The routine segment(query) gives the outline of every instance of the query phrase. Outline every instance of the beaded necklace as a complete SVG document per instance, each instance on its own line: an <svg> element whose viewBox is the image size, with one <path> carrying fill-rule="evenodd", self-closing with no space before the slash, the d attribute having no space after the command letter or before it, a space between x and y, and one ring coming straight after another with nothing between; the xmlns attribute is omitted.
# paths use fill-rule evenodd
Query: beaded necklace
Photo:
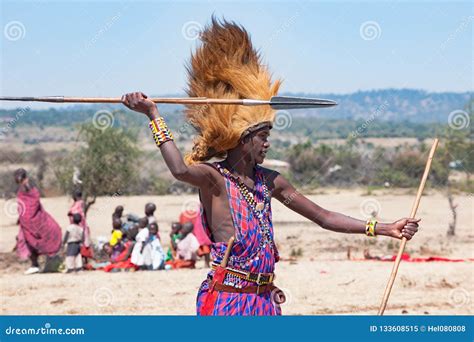
<svg viewBox="0 0 474 342"><path fill-rule="evenodd" d="M241 179L233 174L226 168L221 166L223 173L230 177L234 182L237 186L242 195L250 206L259 212L263 211L265 208L265 202L270 199L268 188L265 182L262 182L262 186L263 192L264 197L263 202L255 202L254 194L250 192L248 187L245 185Z"/></svg>
<svg viewBox="0 0 474 342"><path fill-rule="evenodd" d="M263 196L263 202L257 203L245 184L241 180L240 178L234 175L226 168L219 163L216 163L221 173L229 178L237 187L245 200L256 217L258 218L260 231L263 237L259 242L259 246L252 256L255 256L261 249L266 247L267 243L274 251L275 249L274 243L269 225L264 219L264 212L269 209L271 199L265 182L262 182ZM241 263L241 260L234 260L236 261ZM258 256L254 259L258 261Z"/></svg>

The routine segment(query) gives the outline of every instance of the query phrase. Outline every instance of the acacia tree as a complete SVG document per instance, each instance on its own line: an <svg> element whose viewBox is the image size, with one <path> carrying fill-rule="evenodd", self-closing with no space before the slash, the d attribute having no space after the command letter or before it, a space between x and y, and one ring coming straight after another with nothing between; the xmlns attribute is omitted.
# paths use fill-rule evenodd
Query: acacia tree
<svg viewBox="0 0 474 342"><path fill-rule="evenodd" d="M90 122L81 126L78 137L84 144L78 151L56 163L55 174L61 188L68 193L73 189L72 179L74 166L79 169L81 182L80 186L85 204L85 213L95 202L97 197L106 195L113 196L121 195L126 192L126 188L136 177L137 163L139 156L139 151L136 145L136 134L124 130L120 128L110 127L102 130L97 128Z"/></svg>
<svg viewBox="0 0 474 342"><path fill-rule="evenodd" d="M447 235L454 236L457 222L457 205L454 201L454 192L455 184L449 180L449 176L453 167L464 172L466 176L465 185L458 185L459 189L472 193L473 186L471 179L471 175L474 171L474 152L473 131L470 125L474 122L474 111L473 109L474 101L471 100L465 107L465 114L468 114L464 118L463 125L455 129L449 125L444 132L445 145L442 150L441 159L445 165L448 175L446 194L452 215L452 220L449 224Z"/></svg>

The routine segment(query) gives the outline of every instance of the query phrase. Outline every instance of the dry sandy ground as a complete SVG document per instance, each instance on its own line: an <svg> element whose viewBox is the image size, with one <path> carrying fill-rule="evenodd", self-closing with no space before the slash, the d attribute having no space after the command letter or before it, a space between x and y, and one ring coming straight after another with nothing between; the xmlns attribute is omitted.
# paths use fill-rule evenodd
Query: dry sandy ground
<svg viewBox="0 0 474 342"><path fill-rule="evenodd" d="M43 274L28 276L22 274L28 265L19 262L11 252L18 228L15 224L16 218L8 213L15 207L14 202L2 200L0 216L0 268L1 314L194 314L196 292L207 271L200 261L196 270L119 273L109 274L101 271L83 272L76 274ZM361 236L339 234L326 231L287 209L275 201L273 205L277 244L284 260L276 264L277 284L287 292L288 301L283 307L283 313L291 315L326 314L376 314L392 266L389 262L348 260L347 254L349 246L353 258L361 259L365 248L369 248L372 255L394 254L399 242L383 237L372 239ZM473 262L447 263L443 262L421 263L402 262L386 312L388 314L473 314L474 274ZM453 258L474 258L473 197L465 195L455 197L459 206L457 235L449 240L446 235L450 214L447 200L439 193L432 192L423 198L417 215L422 218L420 233L408 245L407 251L414 256L441 256ZM324 207L359 218L374 205L380 208L379 221L391 221L409 214L414 196L403 191L385 190L365 197L360 190L326 190L309 198ZM132 197L100 198L90 211L89 222L94 237L107 236L110 231L111 212L116 205L123 204L127 212L142 213L144 204L150 200L158 204L158 219L164 245L168 244L170 224L184 207L190 206L197 200L196 196L168 196L164 197ZM67 223L66 212L71 203L67 197L42 199L45 207L64 228ZM302 255L290 261L290 253L302 248Z"/></svg>

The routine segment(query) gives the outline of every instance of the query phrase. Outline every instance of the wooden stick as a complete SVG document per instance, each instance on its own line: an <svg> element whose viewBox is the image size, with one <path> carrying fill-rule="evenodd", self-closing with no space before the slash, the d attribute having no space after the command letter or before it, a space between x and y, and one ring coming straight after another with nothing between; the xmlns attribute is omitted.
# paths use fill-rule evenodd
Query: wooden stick
<svg viewBox="0 0 474 342"><path fill-rule="evenodd" d="M232 247L235 239L233 235L228 241L227 248L224 256L221 262L220 267L224 268L227 266L228 260L230 256Z"/></svg>
<svg viewBox="0 0 474 342"><path fill-rule="evenodd" d="M275 109L291 109L314 108L320 108L329 107L337 105L335 101L323 99L306 98L296 97L274 96L267 100L257 99L209 98L203 97L173 98L147 98L155 103L177 104L188 105L214 105L218 104L223 105L233 105L256 106L268 105ZM117 97L70 97L58 96L36 97L22 97L0 96L0 101L44 102L59 103L122 103L122 99Z"/></svg>
<svg viewBox="0 0 474 342"><path fill-rule="evenodd" d="M408 240L403 236L398 252L395 262L393 266L392 272L386 287L382 301L377 315L383 315L385 309L390 295L390 293L396 277L402 254L403 254L407 241ZM418 190L413 206L411 211L410 218L415 218L416 213L418 208L425 185L426 181L428 177L432 161L434 154L439 142L439 138L436 138L432 145L422 178Z"/></svg>
<svg viewBox="0 0 474 342"><path fill-rule="evenodd" d="M176 104L186 104L209 105L217 104L238 105L270 105L270 100L238 99L221 99L201 97L177 98L164 98L152 97L148 98L155 103ZM30 101L41 102L64 103L122 103L121 97L73 97L57 96L35 97L7 97L1 96L0 101Z"/></svg>
<svg viewBox="0 0 474 342"><path fill-rule="evenodd" d="M240 105L269 105L271 101L265 100L233 99L220 99L201 97L177 98L163 98L153 97L155 98L148 98L155 103L178 104L191 104L206 105L217 104ZM0 101L30 101L41 102L64 103L122 103L121 97L71 97L57 96L35 97L11 97L1 96Z"/></svg>
<svg viewBox="0 0 474 342"><path fill-rule="evenodd" d="M244 101L241 99L214 99L202 97L196 97L192 98L148 98L155 103L176 104L226 104L243 105ZM78 98L64 97L63 102L72 103L122 103L121 98ZM261 101L262 102L268 104L268 101Z"/></svg>

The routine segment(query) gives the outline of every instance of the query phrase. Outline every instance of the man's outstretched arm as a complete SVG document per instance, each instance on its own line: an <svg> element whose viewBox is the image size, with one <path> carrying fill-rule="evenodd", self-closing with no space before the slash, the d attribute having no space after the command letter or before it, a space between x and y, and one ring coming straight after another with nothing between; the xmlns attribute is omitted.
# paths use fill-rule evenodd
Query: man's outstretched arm
<svg viewBox="0 0 474 342"><path fill-rule="evenodd" d="M282 176L279 173L274 180L274 187L273 196L290 209L309 219L324 228L336 232L365 234L366 222L344 215L340 213L327 210L319 206L300 193ZM376 235L383 235L398 238L405 237L410 240L418 230L418 225L419 219L414 219L404 218L392 223L377 223L376 230Z"/></svg>
<svg viewBox="0 0 474 342"><path fill-rule="evenodd" d="M179 180L200 188L212 186L214 181L210 166L202 165L197 165L187 166L184 161L181 153L173 141L171 140L160 145L160 150L167 166L174 177ZM122 96L122 103L130 109L144 114L151 120L152 120L160 116L156 104L148 99L146 95L140 92L135 92Z"/></svg>

